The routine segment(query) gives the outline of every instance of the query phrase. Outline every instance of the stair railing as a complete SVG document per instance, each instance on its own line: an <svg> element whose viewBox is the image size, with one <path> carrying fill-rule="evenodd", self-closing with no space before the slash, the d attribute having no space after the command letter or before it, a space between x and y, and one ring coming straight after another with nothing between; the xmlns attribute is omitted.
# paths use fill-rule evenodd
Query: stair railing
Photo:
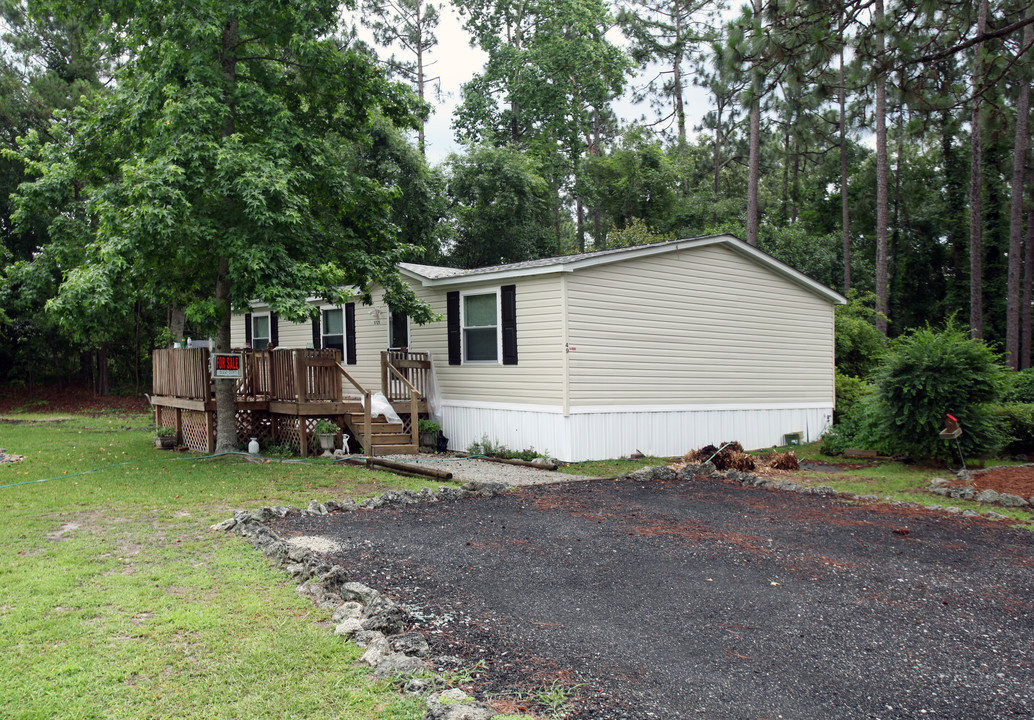
<svg viewBox="0 0 1034 720"><path fill-rule="evenodd" d="M389 372L409 390L411 431L411 443L415 446L419 447L419 425L418 402L420 393L416 386L397 369L391 363L386 363L381 366L387 368Z"/></svg>
<svg viewBox="0 0 1034 720"><path fill-rule="evenodd" d="M342 376L347 380L361 393L363 398L364 416L363 432L359 432L354 428L351 429L357 434L357 439L362 445L366 455L371 457L375 455L375 450L371 441L373 435L372 428L372 395L371 391L365 388L359 383L349 374L344 365L339 362L337 367Z"/></svg>

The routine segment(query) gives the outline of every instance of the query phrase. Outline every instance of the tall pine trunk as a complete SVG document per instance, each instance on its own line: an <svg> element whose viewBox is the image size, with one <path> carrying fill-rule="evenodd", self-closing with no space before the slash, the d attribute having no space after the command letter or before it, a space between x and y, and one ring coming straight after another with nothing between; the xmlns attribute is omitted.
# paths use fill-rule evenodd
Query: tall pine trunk
<svg viewBox="0 0 1034 720"><path fill-rule="evenodd" d="M844 16L845 11L842 6L839 30L839 41L840 45L838 78L839 84L839 140L841 183L842 248L843 260L843 291L845 296L850 292L852 283L851 270L850 218L849 207L848 176L847 142L846 133L846 87L844 63L844 24L846 20Z"/></svg>
<svg viewBox="0 0 1034 720"><path fill-rule="evenodd" d="M874 19L876 26L876 72L875 83L876 165L876 233L877 237L876 256L876 276L877 312L876 325L880 332L886 335L888 322L888 169L886 115L886 75L885 58L884 7L883 0L875 0Z"/></svg>
<svg viewBox="0 0 1034 720"><path fill-rule="evenodd" d="M1006 364L1016 370L1020 368L1021 271L1023 248L1023 191L1029 135L1028 126L1030 91L1030 78L1023 78L1017 100L1010 212L1010 236L1008 262ZM1023 35L1023 47L1029 46L1034 39L1034 27L1026 25Z"/></svg>
<svg viewBox="0 0 1034 720"><path fill-rule="evenodd" d="M1032 335L1032 293L1034 293L1034 204L1027 211L1027 229L1024 256L1024 273L1022 295L1022 315L1021 332L1022 336L1021 359L1021 367L1025 369L1031 367Z"/></svg>
<svg viewBox="0 0 1034 720"><path fill-rule="evenodd" d="M973 97L971 115L971 149L970 206L970 328L971 338L982 339L984 327L982 289L983 264L982 259L982 185L982 104L980 94L983 90L983 58L984 42L976 43L973 68ZM988 0L980 0L977 30L977 37L984 35L986 27L988 7Z"/></svg>
<svg viewBox="0 0 1034 720"><path fill-rule="evenodd" d="M747 243L753 246L758 245L759 215L758 188L760 176L760 96L761 80L758 72L754 70L753 89L753 96L750 111L750 129L748 175L747 220Z"/></svg>

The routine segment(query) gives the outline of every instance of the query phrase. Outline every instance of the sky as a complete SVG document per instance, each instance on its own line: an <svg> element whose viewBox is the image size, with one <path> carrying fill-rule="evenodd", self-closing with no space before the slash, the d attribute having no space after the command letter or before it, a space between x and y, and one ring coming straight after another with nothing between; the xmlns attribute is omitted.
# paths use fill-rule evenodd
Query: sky
<svg viewBox="0 0 1034 720"><path fill-rule="evenodd" d="M452 3L443 3L436 35L438 43L430 55L430 62L435 63L425 70L429 77L439 76L444 97L444 103L434 105L434 111L425 127L427 160L432 164L440 163L452 152L462 150L455 141L451 125L453 111L460 101L460 89L485 63L487 55L479 49L470 47L469 35L463 28L459 17ZM709 109L706 91L691 85L685 92L687 127L690 133ZM647 103L636 105L630 99L630 90L614 104L616 112L627 123L645 114L652 120L652 112ZM636 83L642 85L658 71L655 67L629 80L629 89ZM623 45L625 40L615 28L607 35L613 43ZM372 38L360 28L360 35L372 44Z"/></svg>

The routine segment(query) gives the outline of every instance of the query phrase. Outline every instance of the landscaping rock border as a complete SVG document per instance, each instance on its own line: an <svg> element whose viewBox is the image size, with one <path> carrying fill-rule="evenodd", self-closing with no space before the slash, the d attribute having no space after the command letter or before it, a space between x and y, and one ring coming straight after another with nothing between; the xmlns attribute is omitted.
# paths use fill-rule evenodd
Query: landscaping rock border
<svg viewBox="0 0 1034 720"><path fill-rule="evenodd" d="M832 487L823 485L813 486L801 485L788 479L761 477L753 473L729 470L724 473L725 478L746 485L854 501L871 502L886 501L890 506L937 510L964 517L983 517L995 520L1013 520L1006 516L991 510L980 513L968 509L963 511L960 507L931 504L925 505L911 501L896 501L874 495L861 495L839 492ZM688 464L678 471L666 466L646 467L631 473L620 475L615 479L629 479L637 481L670 482L676 480L689 480L695 477L723 477L721 473L710 462L701 464ZM1025 507L1034 506L1034 496L1028 502L1017 496L986 490L978 494L970 487L948 486L949 481L935 477L931 482L931 492L953 498L970 499L980 502L997 504L1004 507ZM969 471L960 471L960 477Z"/></svg>
<svg viewBox="0 0 1034 720"><path fill-rule="evenodd" d="M422 633L407 631L412 621L406 609L374 589L349 579L345 567L327 562L311 548L285 540L265 525L269 520L296 515L324 515L335 512L351 512L426 502L454 501L474 497L491 497L506 491L509 486L495 482L468 482L460 488L441 486L437 492L425 486L418 492L408 490L390 491L358 503L351 500L311 501L306 509L290 506L265 506L253 511L235 510L232 517L210 527L216 532L233 532L247 538L298 582L297 592L309 597L316 606L333 611L334 633L364 649L360 661L372 666L376 678L394 678L405 681L403 692L426 695L426 720L488 720L500 714L456 688L433 692L445 682L441 675L434 675L425 660L430 648Z"/></svg>
<svg viewBox="0 0 1034 720"><path fill-rule="evenodd" d="M1034 495L1026 499L1010 493L999 493L991 488L978 492L968 484L972 481L974 476L1000 469L1022 467L1034 467L1034 463L1017 466L996 466L979 470L961 470L956 473L956 480L967 483L965 486L952 485L950 480L942 478L932 478L930 485L930 491L936 494L957 499L963 499L1006 507L1031 508L1034 504Z"/></svg>

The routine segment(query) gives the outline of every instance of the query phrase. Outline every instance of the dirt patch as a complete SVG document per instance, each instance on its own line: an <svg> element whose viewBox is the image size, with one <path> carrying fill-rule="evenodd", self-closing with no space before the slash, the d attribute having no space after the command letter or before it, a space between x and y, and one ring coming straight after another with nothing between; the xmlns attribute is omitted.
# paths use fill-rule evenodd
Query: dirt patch
<svg viewBox="0 0 1034 720"><path fill-rule="evenodd" d="M113 411L142 412L149 410L150 406L143 394L135 397L127 396L97 396L90 388L79 386L37 386L31 389L25 388L6 388L0 391L0 414L6 414L22 412L41 413L96 414Z"/></svg>

